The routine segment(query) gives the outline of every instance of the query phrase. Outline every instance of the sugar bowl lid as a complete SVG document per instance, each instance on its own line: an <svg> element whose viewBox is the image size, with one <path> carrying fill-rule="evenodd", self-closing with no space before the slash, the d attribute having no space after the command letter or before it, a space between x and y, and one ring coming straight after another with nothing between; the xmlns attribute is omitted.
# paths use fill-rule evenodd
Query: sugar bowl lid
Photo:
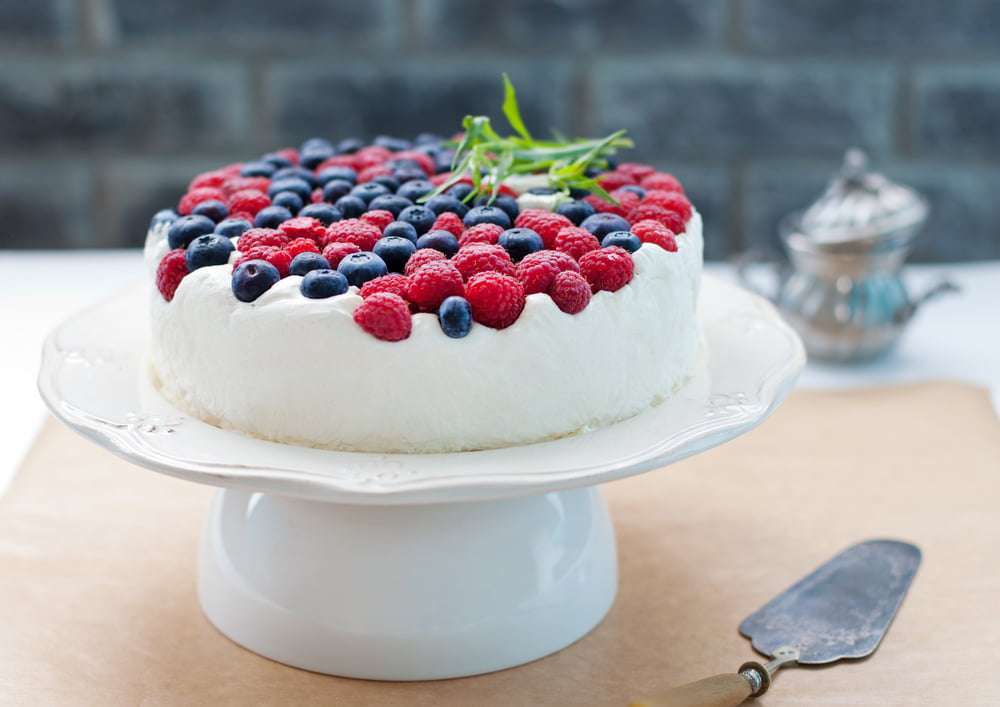
<svg viewBox="0 0 1000 707"><path fill-rule="evenodd" d="M889 239L894 240L901 238L908 240L927 217L928 209L925 199L913 189L892 181L883 175L868 169L868 156L859 148L851 148L846 152L843 165L819 199L801 213L796 230L817 245L829 245L865 242L870 245Z"/></svg>

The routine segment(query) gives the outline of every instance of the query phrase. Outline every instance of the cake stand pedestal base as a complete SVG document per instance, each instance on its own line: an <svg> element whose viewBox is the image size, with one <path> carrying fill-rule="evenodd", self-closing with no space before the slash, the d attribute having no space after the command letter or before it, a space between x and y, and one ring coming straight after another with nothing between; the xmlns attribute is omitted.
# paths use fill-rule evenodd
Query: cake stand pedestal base
<svg viewBox="0 0 1000 707"><path fill-rule="evenodd" d="M610 609L617 588L617 564L613 531L604 500L595 486L504 500L423 505L375 506L345 505L229 489L218 491L203 536L200 561L199 594L204 613L221 632L246 648L280 662L321 673L380 680L426 680L486 673L531 661L570 645L593 629Z"/></svg>

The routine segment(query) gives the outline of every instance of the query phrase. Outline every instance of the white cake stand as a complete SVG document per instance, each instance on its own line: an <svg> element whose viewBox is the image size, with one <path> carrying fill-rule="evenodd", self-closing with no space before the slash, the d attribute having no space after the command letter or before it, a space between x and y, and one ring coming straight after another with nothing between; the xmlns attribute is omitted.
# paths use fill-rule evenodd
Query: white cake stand
<svg viewBox="0 0 1000 707"><path fill-rule="evenodd" d="M131 291L77 314L50 335L44 349L39 385L44 400L62 421L116 454L139 465L192 481L219 486L203 535L198 593L206 615L225 635L253 651L290 665L335 675L388 680L434 679L483 673L531 661L569 645L597 626L613 602L618 582L614 533L597 484L664 466L727 441L759 424L785 397L805 362L801 341L765 301L731 285L705 277L700 310L707 353L703 367L676 397L632 419L604 429L551 442L482 452L421 455L340 453L272 443L216 428L180 413L150 388L145 366L147 326L145 291Z"/></svg>

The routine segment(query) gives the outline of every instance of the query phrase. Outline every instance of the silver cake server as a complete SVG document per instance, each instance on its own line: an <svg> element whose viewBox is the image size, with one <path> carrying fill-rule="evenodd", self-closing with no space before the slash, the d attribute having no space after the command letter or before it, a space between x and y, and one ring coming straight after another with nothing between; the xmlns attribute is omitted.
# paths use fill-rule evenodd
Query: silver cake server
<svg viewBox="0 0 1000 707"><path fill-rule="evenodd" d="M879 539L863 542L848 548L773 599L742 622L738 631L752 641L753 649L772 659L765 664L755 661L744 663L736 673L718 675L675 688L660 697L632 702L633 707L728 707L762 695L770 687L776 670L792 664L813 665L831 663L844 658L854 659L867 657L875 651L903 600L920 564L922 552L915 546L906 542Z"/></svg>

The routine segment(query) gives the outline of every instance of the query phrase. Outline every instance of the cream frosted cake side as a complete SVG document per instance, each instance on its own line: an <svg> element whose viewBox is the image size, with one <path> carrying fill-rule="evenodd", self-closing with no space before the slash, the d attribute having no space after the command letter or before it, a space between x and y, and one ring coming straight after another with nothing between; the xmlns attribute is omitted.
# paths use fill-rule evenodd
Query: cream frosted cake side
<svg viewBox="0 0 1000 707"><path fill-rule="evenodd" d="M156 284L151 291L151 371L162 394L187 413L214 424L274 441L352 451L425 453L473 450L531 443L585 431L634 416L677 391L700 362L700 335L696 313L703 257L702 222L675 177L635 162L615 164L610 154L629 143L619 132L602 140L535 142L526 135L501 139L483 118L466 117L463 133L451 142L424 135L413 142L379 137L371 146L348 140L335 145L320 139L196 176L177 208L154 216L144 254Z"/></svg>

